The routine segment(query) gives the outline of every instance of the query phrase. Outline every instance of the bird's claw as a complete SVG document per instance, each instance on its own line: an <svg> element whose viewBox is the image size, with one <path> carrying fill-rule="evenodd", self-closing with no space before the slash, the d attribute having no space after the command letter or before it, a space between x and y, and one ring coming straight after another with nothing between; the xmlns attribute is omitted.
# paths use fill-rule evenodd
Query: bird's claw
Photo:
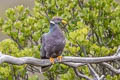
<svg viewBox="0 0 120 80"><path fill-rule="evenodd" d="M58 56L57 58L61 63L62 57L62 56Z"/></svg>
<svg viewBox="0 0 120 80"><path fill-rule="evenodd" d="M50 61L53 65L54 63L54 58L50 57Z"/></svg>

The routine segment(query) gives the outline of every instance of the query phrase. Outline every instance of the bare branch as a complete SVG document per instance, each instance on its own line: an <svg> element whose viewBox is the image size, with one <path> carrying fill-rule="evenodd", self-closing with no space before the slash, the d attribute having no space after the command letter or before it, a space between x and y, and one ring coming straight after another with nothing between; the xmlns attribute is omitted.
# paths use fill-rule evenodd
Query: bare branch
<svg viewBox="0 0 120 80"><path fill-rule="evenodd" d="M113 55L115 56L120 55L120 46L118 46L118 48L115 54Z"/></svg>
<svg viewBox="0 0 120 80"><path fill-rule="evenodd" d="M102 75L99 79L100 80L104 80L104 77L106 76Z"/></svg>
<svg viewBox="0 0 120 80"><path fill-rule="evenodd" d="M18 58L11 56L2 54L1 52L0 55L0 64L4 63L4 62L12 64L20 65L25 64L29 64L37 66L44 66L51 65L50 61L48 59L44 60L38 59L31 57L24 57Z"/></svg>
<svg viewBox="0 0 120 80"><path fill-rule="evenodd" d="M104 62L116 60L120 60L120 56L108 56L104 57L63 57L62 62L69 62L82 63L95 63Z"/></svg>
<svg viewBox="0 0 120 80"><path fill-rule="evenodd" d="M26 69L29 71L33 73L37 72L40 73L41 71L41 67L39 67L32 65L27 65Z"/></svg>
<svg viewBox="0 0 120 80"><path fill-rule="evenodd" d="M104 62L101 64L105 66L113 72L117 74L120 74L120 69L116 69L112 66L109 64L105 62Z"/></svg>
<svg viewBox="0 0 120 80"><path fill-rule="evenodd" d="M87 80L94 80L89 77L79 72L77 68L73 68L77 76L84 78Z"/></svg>
<svg viewBox="0 0 120 80"><path fill-rule="evenodd" d="M87 64L93 77L94 77L94 80L99 80L99 76L90 64Z"/></svg>
<svg viewBox="0 0 120 80"><path fill-rule="evenodd" d="M0 54L0 64L4 63L4 62L18 65L27 64L29 64L37 66L44 66L51 65L50 61L48 60L50 59L39 59L31 57L24 57L18 58L11 56L2 54L1 52ZM103 62L116 60L120 60L120 56L109 56L105 57L63 57L62 61L61 62L61 63L66 62L81 63L98 63ZM55 62L59 62L56 58L55 61Z"/></svg>
<svg viewBox="0 0 120 80"><path fill-rule="evenodd" d="M120 70L119 69L115 69L114 67L107 63L105 62L120 60L120 55L112 55L114 56L99 57L73 57L69 56L63 57L60 63L62 63L69 66L73 68L77 76L84 78L88 80L94 80L84 74L80 73L77 68L80 66L87 65L88 65L88 66L91 71L94 78L95 79L99 80L103 80L104 76L103 74L100 78L99 76L95 71L90 65L91 64L101 64L108 68L109 69L113 72L117 73L115 74L120 74ZM0 64L4 63L17 64L15 65L29 64L35 66L40 66L38 67L52 65L50 61L48 60L50 59L39 59L32 57L21 57L19 58L3 54L0 52ZM58 62L59 62L55 57L55 63ZM38 70L36 67L34 70L36 73L36 70ZM40 69L39 72L41 72Z"/></svg>
<svg viewBox="0 0 120 80"><path fill-rule="evenodd" d="M68 66L76 68L80 66L86 65L86 63L79 63L67 62L63 62L63 64L68 65Z"/></svg>

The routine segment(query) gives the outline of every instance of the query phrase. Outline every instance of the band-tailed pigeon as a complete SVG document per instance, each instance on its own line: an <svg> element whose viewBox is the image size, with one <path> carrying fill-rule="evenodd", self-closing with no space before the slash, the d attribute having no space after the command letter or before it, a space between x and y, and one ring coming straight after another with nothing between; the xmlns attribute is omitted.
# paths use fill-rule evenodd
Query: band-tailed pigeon
<svg viewBox="0 0 120 80"><path fill-rule="evenodd" d="M43 34L42 38L41 39L41 45L42 43L41 48L41 59L50 59L50 62L54 63L54 58L58 58L60 61L62 57L61 56L62 53L65 46L65 38L63 34L61 28L60 30L59 23L61 23L66 24L66 20L65 22L62 18L56 17L54 18L50 21L50 28L48 33Z"/></svg>

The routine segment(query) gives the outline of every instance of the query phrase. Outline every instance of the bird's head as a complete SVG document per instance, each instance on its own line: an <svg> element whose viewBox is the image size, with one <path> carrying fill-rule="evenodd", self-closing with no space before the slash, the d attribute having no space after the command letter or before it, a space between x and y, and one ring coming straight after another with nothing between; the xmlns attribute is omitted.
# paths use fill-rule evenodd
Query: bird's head
<svg viewBox="0 0 120 80"><path fill-rule="evenodd" d="M54 17L50 22L50 24L57 24L62 23L63 24L67 24L67 22L63 19L59 17Z"/></svg>

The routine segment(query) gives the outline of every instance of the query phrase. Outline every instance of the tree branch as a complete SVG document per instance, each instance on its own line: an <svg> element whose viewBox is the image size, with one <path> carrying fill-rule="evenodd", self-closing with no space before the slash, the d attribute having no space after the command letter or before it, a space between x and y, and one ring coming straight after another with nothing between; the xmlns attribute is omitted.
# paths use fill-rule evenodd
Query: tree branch
<svg viewBox="0 0 120 80"><path fill-rule="evenodd" d="M99 80L99 76L90 64L87 64L90 70L91 74L94 78L94 80Z"/></svg>
<svg viewBox="0 0 120 80"><path fill-rule="evenodd" d="M43 60L31 57L25 57L17 58L12 56L6 55L5 55L0 52L0 64L5 63L3 62L7 63L19 65L25 64L29 64L37 66L44 66L51 65L50 61L47 59L45 60L44 58Z"/></svg>
<svg viewBox="0 0 120 80"><path fill-rule="evenodd" d="M31 57L25 57L17 58L12 56L6 55L5 55L0 52L0 64L4 63L4 62L12 64L20 65L25 64L29 64L37 66L44 66L51 65L50 61L48 60L50 59L39 59ZM70 62L74 62L72 64L79 63L80 66L80 63L97 63L111 61L116 60L120 60L120 56L118 55L119 56L114 56L100 57L63 57L61 63L66 62L67 64L71 64ZM55 63L58 62L60 62L56 59L55 58ZM77 65L79 64L76 64Z"/></svg>
<svg viewBox="0 0 120 80"><path fill-rule="evenodd" d="M86 65L86 63L79 63L67 62L63 62L63 64L68 65L68 66L76 68L80 66Z"/></svg>
<svg viewBox="0 0 120 80"><path fill-rule="evenodd" d="M102 65L106 67L112 71L113 72L117 74L120 74L120 69L116 69L111 65L105 62L103 62Z"/></svg>
<svg viewBox="0 0 120 80"><path fill-rule="evenodd" d="M79 72L77 68L73 68L77 76L84 78L87 80L93 80L93 79Z"/></svg>
<svg viewBox="0 0 120 80"><path fill-rule="evenodd" d="M55 58L55 63L57 62L62 63L69 66L73 68L77 76L84 78L88 80L94 80L92 79L86 75L79 72L77 68L80 66L88 65L88 66L92 73L91 74L93 75L94 79L103 80L104 76L103 74L100 78L99 76L90 65L91 64L101 64L108 68L109 69L113 72L117 73L115 74L120 74L120 70L116 69L112 66L109 64L105 62L108 62L113 61L120 60L120 55L112 55L114 56L99 57L76 57L66 56L62 58L61 62L59 61ZM2 54L0 51L0 64L5 63L13 64L17 65L30 64L28 65L39 66L37 67L52 65L50 61L48 60L50 59L39 59L32 57L21 57L19 58L8 55ZM34 71L35 71L38 69L36 68Z"/></svg>

